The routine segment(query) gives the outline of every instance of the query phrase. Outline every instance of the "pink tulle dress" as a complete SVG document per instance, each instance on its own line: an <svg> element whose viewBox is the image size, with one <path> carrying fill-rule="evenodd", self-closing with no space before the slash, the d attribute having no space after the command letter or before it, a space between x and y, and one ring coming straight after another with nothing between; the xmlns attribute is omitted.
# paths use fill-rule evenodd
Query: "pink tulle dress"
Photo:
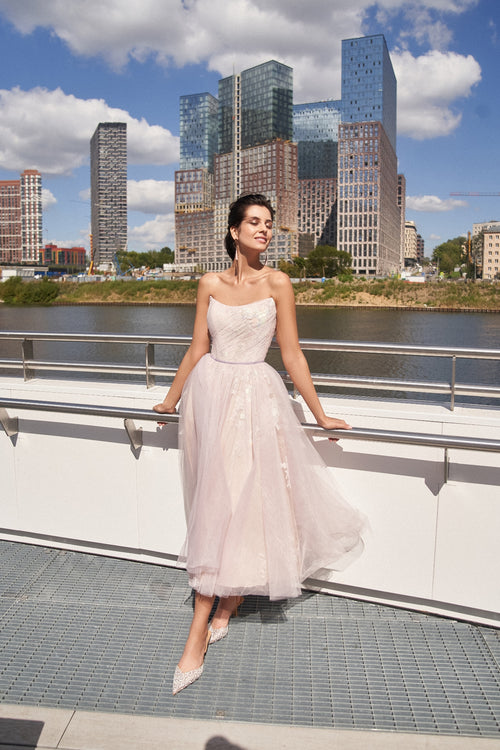
<svg viewBox="0 0 500 750"><path fill-rule="evenodd" d="M272 297L240 306L227 306L210 297L208 313L208 325L212 341L211 352L202 357L190 374L183 389L180 413L180 442L187 534L179 559L186 564L191 586L202 594L223 596L257 594L276 600L300 595L302 582L322 569L338 569L344 567L343 561L362 549L361 533L364 519L342 497L330 473L297 419L287 390L280 376L264 359L275 331L277 311Z"/></svg>

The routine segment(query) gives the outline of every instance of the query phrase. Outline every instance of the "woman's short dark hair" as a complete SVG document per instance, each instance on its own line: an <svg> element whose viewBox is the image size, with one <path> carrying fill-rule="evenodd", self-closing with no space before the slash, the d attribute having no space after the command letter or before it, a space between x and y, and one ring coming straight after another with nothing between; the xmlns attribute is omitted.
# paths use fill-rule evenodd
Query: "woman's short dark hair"
<svg viewBox="0 0 500 750"><path fill-rule="evenodd" d="M230 205L227 225L228 229L225 239L225 247L231 259L234 260L236 252L236 247L235 242L231 234L231 228L239 226L243 220L245 216L247 208L254 205L262 206L268 209L271 215L271 219L274 220L274 210L269 200L263 194L249 194L241 196Z"/></svg>

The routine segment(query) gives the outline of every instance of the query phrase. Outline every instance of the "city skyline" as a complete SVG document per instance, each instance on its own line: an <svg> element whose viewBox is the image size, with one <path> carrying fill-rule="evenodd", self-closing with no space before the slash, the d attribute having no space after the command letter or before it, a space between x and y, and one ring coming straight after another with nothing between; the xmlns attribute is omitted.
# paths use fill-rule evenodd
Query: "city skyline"
<svg viewBox="0 0 500 750"><path fill-rule="evenodd" d="M407 218L414 221L425 240L427 255L437 243L472 229L472 223L500 218L499 198L450 197L451 192L498 192L498 154L493 151L500 105L496 92L498 5L490 0L449 0L447 12L439 10L439 0L419 0L405 13L402 2L352 0L349 13L320 0L301 10L279 1L269 10L256 0L234 6L231 30L219 19L218 35L206 14L209 5L203 0L184 8L181 2L149 3L149 13L138 26L131 2L120 2L120 18L110 29L107 17L96 21L100 5L92 0L85 2L85 23L51 1L31 3L29 10L10 0L0 0L0 41L4 75L0 95L0 179L15 179L23 169L38 168L42 174L45 204L43 241L66 245L87 245L90 222L88 141L100 121L127 121L129 137L129 248L142 250L173 243L174 170L178 167L179 95L205 91L217 96L217 81L235 69L244 69L273 58L294 68L294 103L340 98L340 39L384 33L398 81L398 169L407 179ZM188 40L196 22L202 25L204 39Z"/></svg>

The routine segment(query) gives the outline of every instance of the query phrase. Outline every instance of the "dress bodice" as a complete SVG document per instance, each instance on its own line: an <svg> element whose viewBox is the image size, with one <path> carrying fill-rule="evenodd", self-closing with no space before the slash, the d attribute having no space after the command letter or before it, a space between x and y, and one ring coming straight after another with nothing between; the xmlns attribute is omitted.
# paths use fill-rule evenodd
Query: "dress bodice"
<svg viewBox="0 0 500 750"><path fill-rule="evenodd" d="M214 359L222 362L248 364L263 361L266 355L274 334L276 325L276 309L274 299L270 297L247 304L235 306L228 306L210 297L210 301L207 319L212 342L211 354Z"/></svg>

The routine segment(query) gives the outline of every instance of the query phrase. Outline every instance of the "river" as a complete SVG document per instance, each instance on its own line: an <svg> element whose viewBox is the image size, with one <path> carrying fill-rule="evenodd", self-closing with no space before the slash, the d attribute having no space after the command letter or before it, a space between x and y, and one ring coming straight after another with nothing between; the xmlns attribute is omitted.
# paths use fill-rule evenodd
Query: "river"
<svg viewBox="0 0 500 750"><path fill-rule="evenodd" d="M334 308L298 307L297 313L300 338L307 338L423 345L500 349L500 313L433 312L358 308ZM115 306L90 305L84 306L22 307L0 306L0 331L26 331L174 335L191 335L194 318L194 306ZM451 367L450 360L392 355L364 355L328 352L308 352L307 356L312 371L418 380L450 380ZM144 362L144 347L137 345L122 347L117 345L37 342L35 346L35 358L46 359L106 362ZM500 361L457 360L457 382L500 384ZM176 366L183 351L177 347L157 347L156 364ZM0 353L2 357L20 357L19 342L2 342ZM269 361L280 369L281 365L278 352L270 352ZM407 394L407 398L423 398L416 394Z"/></svg>

